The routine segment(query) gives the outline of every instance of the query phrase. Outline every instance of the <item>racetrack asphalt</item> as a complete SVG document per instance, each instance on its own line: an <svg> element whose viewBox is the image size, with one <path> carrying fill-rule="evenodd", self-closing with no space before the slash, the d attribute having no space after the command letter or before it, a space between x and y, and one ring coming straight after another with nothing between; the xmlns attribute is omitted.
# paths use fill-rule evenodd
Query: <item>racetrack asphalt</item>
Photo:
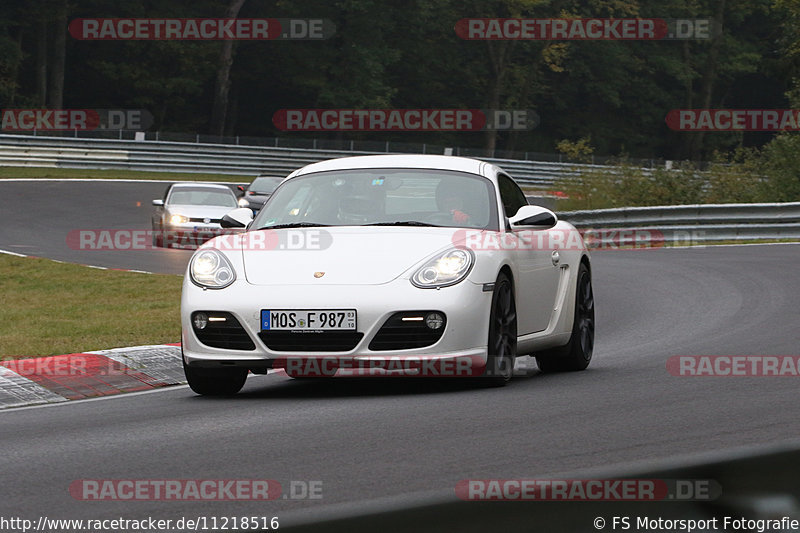
<svg viewBox="0 0 800 533"><path fill-rule="evenodd" d="M81 249L79 240L68 240L69 233L83 230L138 231L151 230L152 199L162 198L170 182L162 181L123 182L109 181L54 181L33 179L25 181L0 181L0 249L17 253L109 268L134 269L160 273L183 274L192 250L171 248L152 248L148 234L146 241L147 249L124 250L92 249Z"/></svg>
<svg viewBox="0 0 800 533"><path fill-rule="evenodd" d="M186 387L0 412L0 431L3 453L0 484L4 488L0 516L83 518L278 515L290 511L433 490L450 490L460 480L478 478L544 478L588 468L621 466L634 462L790 440L800 432L800 406L796 400L797 377L674 377L666 371L667 358L677 355L797 355L800 351L800 277L797 272L800 244L595 252L592 259L597 315L597 339L593 363L585 372L545 375L532 371L503 388L478 388L465 381L378 379L293 380L282 374L251 377L240 395L224 399L197 397ZM106 253L69 250L64 235L72 228L149 228L150 199L159 197L166 184L40 184L25 182L0 185L1 248L27 254L112 267L181 273L190 252L177 250ZM83 479L233 479L277 479L287 491L290 481L323 481L322 500L279 499L273 502L79 501L70 496L70 483ZM25 243L30 249L8 248Z"/></svg>

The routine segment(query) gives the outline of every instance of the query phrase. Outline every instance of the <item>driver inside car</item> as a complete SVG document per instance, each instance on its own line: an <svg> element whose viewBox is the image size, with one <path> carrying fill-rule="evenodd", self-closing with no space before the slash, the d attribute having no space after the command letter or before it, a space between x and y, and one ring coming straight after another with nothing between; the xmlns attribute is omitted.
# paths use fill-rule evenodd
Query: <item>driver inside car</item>
<svg viewBox="0 0 800 533"><path fill-rule="evenodd" d="M440 212L447 214L451 217L453 223L461 224L465 224L469 222L471 217L466 211L465 202L463 193L458 186L443 180L437 185L436 196L437 206Z"/></svg>

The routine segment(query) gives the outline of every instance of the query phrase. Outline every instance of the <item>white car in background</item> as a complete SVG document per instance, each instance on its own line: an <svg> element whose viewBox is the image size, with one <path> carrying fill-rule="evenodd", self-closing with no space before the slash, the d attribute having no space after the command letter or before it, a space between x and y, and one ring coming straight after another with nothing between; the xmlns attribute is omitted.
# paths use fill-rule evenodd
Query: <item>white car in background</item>
<svg viewBox="0 0 800 533"><path fill-rule="evenodd" d="M425 155L390 155L342 158L311 164L292 173L278 188L254 220L250 209L235 209L224 218L223 226L248 226L245 233L220 237L205 244L192 256L184 279L181 308L183 361L188 383L197 394L235 394L243 385L248 372L265 373L271 368L285 368L289 376L300 377L311 367L321 377L369 371L369 375L450 375L442 369L470 370L460 376L482 376L493 384L503 385L512 377L515 356L533 353L542 371L583 370L591 361L594 335L594 311L590 259L579 232L545 208L529 205L517 184L499 167L473 159Z"/></svg>
<svg viewBox="0 0 800 533"><path fill-rule="evenodd" d="M224 185L205 183L174 183L167 188L163 198L151 201L154 208L152 216L152 242L154 246L186 245L196 246L222 233L220 222L223 216L238 206L237 199L231 188Z"/></svg>

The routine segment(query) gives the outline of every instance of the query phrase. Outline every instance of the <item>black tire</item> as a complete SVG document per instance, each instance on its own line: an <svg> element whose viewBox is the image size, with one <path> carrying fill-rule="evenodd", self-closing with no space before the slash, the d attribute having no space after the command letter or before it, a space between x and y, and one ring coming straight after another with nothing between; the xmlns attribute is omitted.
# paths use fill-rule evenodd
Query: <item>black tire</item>
<svg viewBox="0 0 800 533"><path fill-rule="evenodd" d="M163 247L163 241L164 243L163 234L160 230L157 230L153 229L152 234L152 245L155 247Z"/></svg>
<svg viewBox="0 0 800 533"><path fill-rule="evenodd" d="M248 370L241 368L221 368L217 369L199 368L194 368L187 365L184 360L183 365L186 378L191 389L196 393L200 395L217 396L226 396L233 395L240 391L246 381Z"/></svg>
<svg viewBox="0 0 800 533"><path fill-rule="evenodd" d="M569 342L564 346L536 353L537 364L541 372L577 371L586 369L591 361L593 352L595 323L594 316L594 300L590 273L585 263L580 263L577 280L575 310L572 331Z"/></svg>
<svg viewBox="0 0 800 533"><path fill-rule="evenodd" d="M514 365L517 353L517 322L515 301L512 283L506 274L500 273L495 283L492 299L487 344L487 362L483 377L487 384L495 386L503 386L509 382L513 376Z"/></svg>

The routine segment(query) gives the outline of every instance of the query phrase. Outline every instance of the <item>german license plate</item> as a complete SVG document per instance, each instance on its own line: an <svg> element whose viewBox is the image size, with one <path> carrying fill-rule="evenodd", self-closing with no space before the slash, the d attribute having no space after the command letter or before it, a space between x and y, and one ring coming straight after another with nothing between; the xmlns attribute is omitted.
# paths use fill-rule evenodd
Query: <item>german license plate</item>
<svg viewBox="0 0 800 533"><path fill-rule="evenodd" d="M356 309L319 309L317 310L261 310L261 330L266 331L347 331L356 329Z"/></svg>

